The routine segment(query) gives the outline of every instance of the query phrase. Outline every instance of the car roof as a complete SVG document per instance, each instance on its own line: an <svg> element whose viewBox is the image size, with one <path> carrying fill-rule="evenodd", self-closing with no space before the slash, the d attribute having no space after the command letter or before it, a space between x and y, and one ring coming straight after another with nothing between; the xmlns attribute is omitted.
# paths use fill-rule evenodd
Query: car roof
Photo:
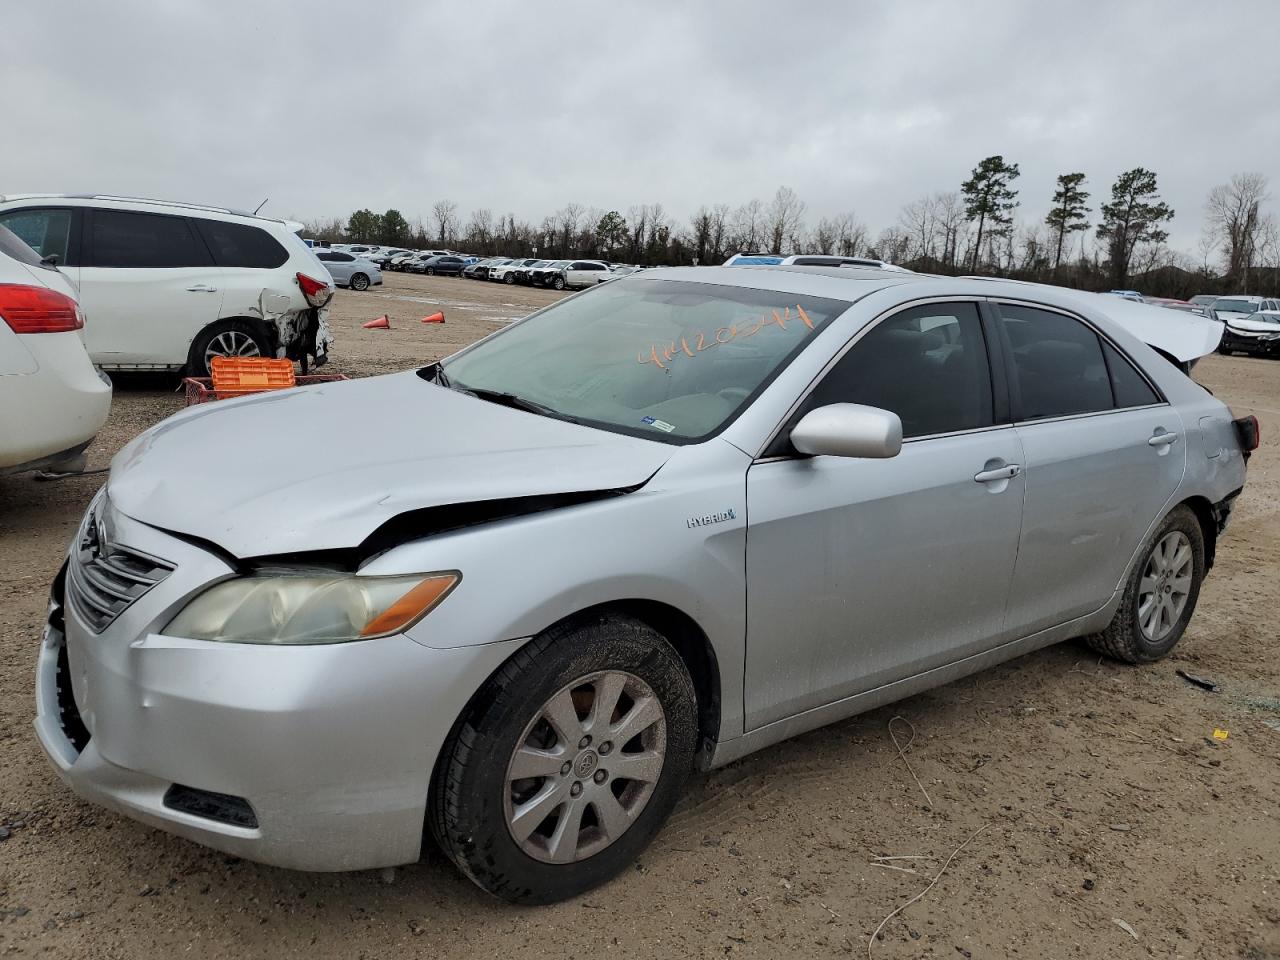
<svg viewBox="0 0 1280 960"><path fill-rule="evenodd" d="M74 205L88 205L94 203L118 204L125 208L146 207L168 208L172 211L185 212L196 211L284 225L295 232L303 230L302 224L278 218L264 217L248 211L213 205L176 201L105 194L37 193L0 194L0 205L15 202L34 200L49 201L75 201Z"/></svg>

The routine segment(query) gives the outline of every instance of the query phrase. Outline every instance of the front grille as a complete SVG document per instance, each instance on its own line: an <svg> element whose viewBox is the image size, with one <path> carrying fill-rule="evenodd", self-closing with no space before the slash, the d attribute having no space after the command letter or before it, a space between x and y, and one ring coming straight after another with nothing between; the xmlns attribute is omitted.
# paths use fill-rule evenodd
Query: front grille
<svg viewBox="0 0 1280 960"><path fill-rule="evenodd" d="M82 525L68 566L67 593L69 600L93 631L97 633L105 629L127 608L174 570L171 564L114 542L101 518L90 512Z"/></svg>
<svg viewBox="0 0 1280 960"><path fill-rule="evenodd" d="M48 640L57 647L55 679L56 702L59 726L77 753L83 752L91 737L74 699L69 659L65 636L64 608L67 565L65 564L56 577L52 586L47 618Z"/></svg>

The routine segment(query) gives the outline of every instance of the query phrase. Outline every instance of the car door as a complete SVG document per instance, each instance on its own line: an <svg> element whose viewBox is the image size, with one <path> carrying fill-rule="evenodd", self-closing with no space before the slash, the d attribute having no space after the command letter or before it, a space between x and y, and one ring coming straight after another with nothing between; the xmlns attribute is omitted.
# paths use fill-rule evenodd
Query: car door
<svg viewBox="0 0 1280 960"><path fill-rule="evenodd" d="M1097 610L1110 599L1129 561L1151 524L1163 515L1183 478L1186 452L1181 418L1124 352L1080 317L1039 305L1001 301L999 327L1009 361L1011 405L1024 456L1025 498L1023 523L1009 606L1009 628L1022 637Z"/></svg>
<svg viewBox="0 0 1280 960"><path fill-rule="evenodd" d="M991 364L986 331L975 302L955 301L912 306L883 318L853 342L788 421L792 426L807 410L842 401L891 409L902 418L905 441L899 456L882 460L797 456L783 435L748 471L746 709L750 729L979 653L1003 640L1006 603L1016 555L1022 511L1021 446L1009 419L1001 366Z"/></svg>
<svg viewBox="0 0 1280 960"><path fill-rule="evenodd" d="M81 303L85 314L85 341L93 362L105 365L177 366L186 363L190 344L200 330L219 318L222 299L222 276L209 251L186 217L96 207L85 211L86 258L80 272Z"/></svg>

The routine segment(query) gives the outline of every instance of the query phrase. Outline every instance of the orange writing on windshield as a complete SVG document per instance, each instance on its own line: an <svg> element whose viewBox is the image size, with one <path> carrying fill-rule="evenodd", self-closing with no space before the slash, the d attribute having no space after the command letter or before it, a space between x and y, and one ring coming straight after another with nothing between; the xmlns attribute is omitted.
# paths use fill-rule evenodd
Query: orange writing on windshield
<svg viewBox="0 0 1280 960"><path fill-rule="evenodd" d="M815 328L811 318L798 304L794 316L789 306L781 314L775 309L751 322L720 327L709 333L705 331L695 332L665 344L652 344L647 350L640 349L637 362L641 364L652 363L663 369L667 369L669 364L682 356L692 358L705 351L714 347L755 336L768 326L776 326L783 331L800 329L800 325L810 331Z"/></svg>

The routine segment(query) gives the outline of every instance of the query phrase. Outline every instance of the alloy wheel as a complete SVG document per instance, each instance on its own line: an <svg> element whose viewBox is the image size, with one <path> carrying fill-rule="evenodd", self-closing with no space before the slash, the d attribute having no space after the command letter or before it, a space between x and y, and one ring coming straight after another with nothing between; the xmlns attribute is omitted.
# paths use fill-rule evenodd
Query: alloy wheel
<svg viewBox="0 0 1280 960"><path fill-rule="evenodd" d="M210 342L204 353L204 364L206 371L212 371L211 362L215 356L237 357L257 357L262 355L258 345L250 336L240 331L234 330L228 330L217 334Z"/></svg>
<svg viewBox="0 0 1280 960"><path fill-rule="evenodd" d="M647 804L661 776L666 756L666 719L661 702L645 681L626 671L605 671L587 675L561 688L541 707L519 737L506 771L504 804L507 829L524 854L547 863L572 863L589 858L619 839L634 823Z"/></svg>
<svg viewBox="0 0 1280 960"><path fill-rule="evenodd" d="M1158 541L1151 553L1139 584L1137 613L1140 629L1147 642L1157 643L1163 640L1174 628L1186 607L1192 586L1194 571L1192 546L1186 534L1179 530L1174 530Z"/></svg>

